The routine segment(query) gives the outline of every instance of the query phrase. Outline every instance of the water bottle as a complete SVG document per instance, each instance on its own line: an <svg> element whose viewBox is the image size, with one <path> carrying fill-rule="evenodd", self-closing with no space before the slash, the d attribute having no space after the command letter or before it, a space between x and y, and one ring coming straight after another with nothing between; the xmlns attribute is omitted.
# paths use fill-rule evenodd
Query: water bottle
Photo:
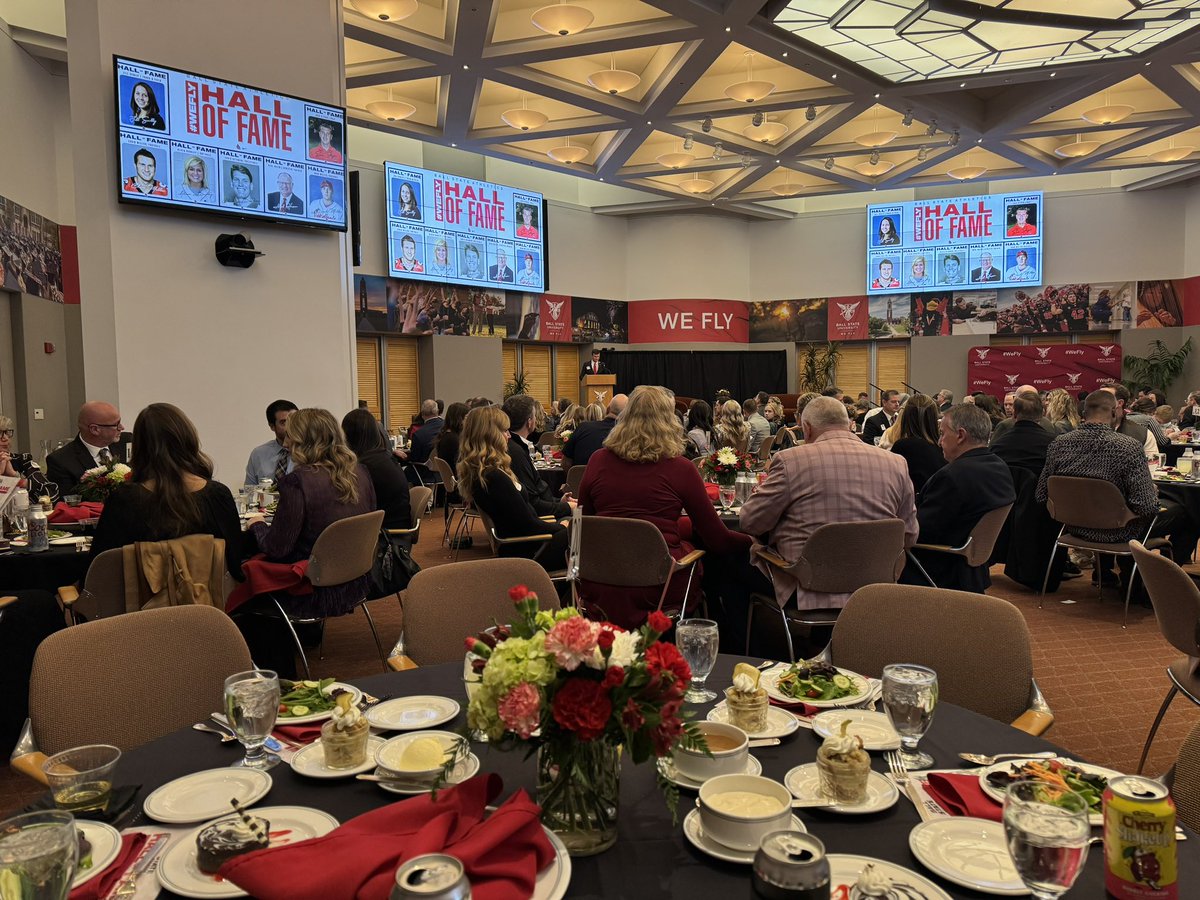
<svg viewBox="0 0 1200 900"><path fill-rule="evenodd" d="M29 511L27 519L28 527L28 542L27 549L32 552L44 551L49 549L48 534L48 518L40 505L34 505Z"/></svg>
<svg viewBox="0 0 1200 900"><path fill-rule="evenodd" d="M28 491L24 488L18 488L14 491L13 510L13 518L18 533L24 533L27 528L27 520L29 508L29 500Z"/></svg>

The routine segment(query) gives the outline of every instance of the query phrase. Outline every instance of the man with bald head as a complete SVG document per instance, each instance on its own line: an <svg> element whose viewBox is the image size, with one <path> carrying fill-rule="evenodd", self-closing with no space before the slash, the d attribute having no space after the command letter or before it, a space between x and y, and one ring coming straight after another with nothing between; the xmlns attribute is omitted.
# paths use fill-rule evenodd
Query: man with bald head
<svg viewBox="0 0 1200 900"><path fill-rule="evenodd" d="M58 486L60 496L75 493L85 471L94 467L116 461L116 454L110 450L122 437L123 427L118 409L110 403L99 401L90 401L81 407L77 416L78 434L73 441L47 456L47 478Z"/></svg>
<svg viewBox="0 0 1200 900"><path fill-rule="evenodd" d="M572 465L586 465L591 455L603 447L605 441L628 402L628 396L624 394L616 394L609 403L605 418L597 422L584 422L579 425L567 440L563 448L563 468L569 470Z"/></svg>
<svg viewBox="0 0 1200 900"><path fill-rule="evenodd" d="M1016 423L1015 408L1015 398L1019 396L1032 397L1040 404L1040 394L1034 386L1026 384L1018 387L1016 391L1005 396L1004 404L1007 417L996 424L993 430L991 440L993 444L1011 430ZM1058 432L1054 426L1043 414L1039 414L1035 421L1052 436L1057 436Z"/></svg>

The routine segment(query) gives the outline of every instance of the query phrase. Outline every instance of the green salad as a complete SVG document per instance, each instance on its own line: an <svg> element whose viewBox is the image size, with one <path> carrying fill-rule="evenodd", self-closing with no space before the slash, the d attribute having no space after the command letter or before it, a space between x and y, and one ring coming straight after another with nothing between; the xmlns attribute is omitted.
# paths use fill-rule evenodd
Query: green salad
<svg viewBox="0 0 1200 900"><path fill-rule="evenodd" d="M791 665L777 680L778 691L788 697L802 701L829 701L858 695L862 692L850 677L840 673L836 668L824 663L801 661Z"/></svg>
<svg viewBox="0 0 1200 900"><path fill-rule="evenodd" d="M336 696L344 692L341 688L330 690L331 685L335 682L335 678L326 678L319 681L292 681L284 679L280 680L282 694L277 718L282 719L300 717L330 710L336 705Z"/></svg>

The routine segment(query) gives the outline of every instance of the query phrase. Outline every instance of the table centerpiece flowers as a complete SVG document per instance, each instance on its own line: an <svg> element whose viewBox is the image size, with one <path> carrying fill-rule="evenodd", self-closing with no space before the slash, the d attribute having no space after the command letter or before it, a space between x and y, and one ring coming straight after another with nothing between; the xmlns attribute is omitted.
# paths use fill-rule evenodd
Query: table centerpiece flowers
<svg viewBox="0 0 1200 900"><path fill-rule="evenodd" d="M130 467L123 463L110 462L87 470L82 475L79 486L79 493L82 500L103 503L114 489L129 480L131 473Z"/></svg>
<svg viewBox="0 0 1200 900"><path fill-rule="evenodd" d="M735 485L739 473L752 472L754 468L754 460L747 454L741 453L731 447L725 447L715 451L703 459L702 472L706 479L719 485L729 487Z"/></svg>
<svg viewBox="0 0 1200 900"><path fill-rule="evenodd" d="M514 622L466 640L467 649L483 671L468 707L468 729L483 733L498 749L526 748L528 755L538 754L538 797L544 826L557 833L572 855L591 855L607 849L616 841L620 761L623 747L636 764L669 755L677 744L706 750L702 731L680 714L684 693L690 681L691 670L674 644L659 640L672 624L662 612L651 613L645 625L635 631L588 620L574 606L555 611L538 610L538 596L522 584L508 591L515 605ZM659 774L658 783L673 814L678 800L678 789Z"/></svg>

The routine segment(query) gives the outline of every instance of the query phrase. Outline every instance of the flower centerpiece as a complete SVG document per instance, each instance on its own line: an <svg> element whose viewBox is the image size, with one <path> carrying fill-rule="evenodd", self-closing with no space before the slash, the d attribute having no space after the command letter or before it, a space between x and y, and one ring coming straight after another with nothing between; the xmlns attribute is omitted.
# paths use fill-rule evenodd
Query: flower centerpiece
<svg viewBox="0 0 1200 900"><path fill-rule="evenodd" d="M753 471L753 459L747 454L741 453L729 446L715 451L704 459L702 470L707 479L720 485L728 487L734 485L739 473Z"/></svg>
<svg viewBox="0 0 1200 900"><path fill-rule="evenodd" d="M482 733L501 750L521 746L538 755L538 797L544 825L558 834L573 856L598 853L615 843L621 749L625 748L635 764L670 754L676 745L706 749L703 734L694 723L686 722L679 712L692 672L675 645L659 640L672 624L667 616L655 611L638 631L626 631L614 625L589 621L571 606L554 612L538 610L538 596L520 584L509 591L517 612L512 623L466 641L468 651L482 667L481 678L468 706L468 728ZM673 812L679 792L659 773L658 781Z"/></svg>
<svg viewBox="0 0 1200 900"><path fill-rule="evenodd" d="M104 502L112 491L118 486L128 481L132 471L127 464L111 462L86 470L83 474L80 481L79 492L82 499L86 501Z"/></svg>

